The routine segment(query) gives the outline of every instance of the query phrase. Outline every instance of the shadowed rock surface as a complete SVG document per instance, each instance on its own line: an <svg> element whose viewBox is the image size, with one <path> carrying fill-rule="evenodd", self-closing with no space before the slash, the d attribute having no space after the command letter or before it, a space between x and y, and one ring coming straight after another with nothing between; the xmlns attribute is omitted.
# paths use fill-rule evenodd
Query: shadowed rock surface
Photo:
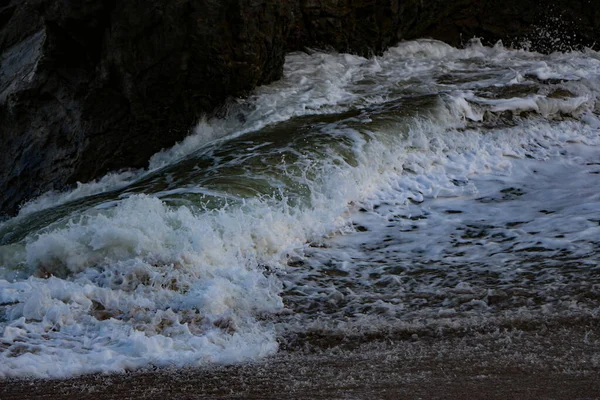
<svg viewBox="0 0 600 400"><path fill-rule="evenodd" d="M5 2L1 12L3 25L0 35L1 60L0 93L0 144L3 150L0 166L0 210L12 214L20 202L50 189L60 189L77 181L88 181L109 171L125 167L143 167L153 153L183 138L200 115L220 104L229 96L242 95L256 86L279 77L284 59L285 39L290 22L280 2L247 0L233 1L107 1L35 0L27 2L17 1Z"/></svg>
<svg viewBox="0 0 600 400"><path fill-rule="evenodd" d="M524 45L536 50L547 51L594 45L600 26L600 4L590 0L555 1L397 0L155 0L151 1L131 0L0 0L0 194L0 214L13 215L21 203L48 190L61 190L79 181L89 181L113 170L144 167L152 154L184 138L201 114L212 112L231 96L243 96L255 87L281 77L285 53L310 47L357 53L365 56L380 53L400 40L429 36L458 46L476 35L489 44L502 39L506 45Z"/></svg>

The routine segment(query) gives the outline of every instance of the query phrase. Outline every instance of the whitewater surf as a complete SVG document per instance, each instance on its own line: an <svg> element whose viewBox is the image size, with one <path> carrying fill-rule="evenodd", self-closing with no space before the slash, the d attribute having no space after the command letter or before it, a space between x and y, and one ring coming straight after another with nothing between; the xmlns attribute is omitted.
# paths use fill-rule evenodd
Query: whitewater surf
<svg viewBox="0 0 600 400"><path fill-rule="evenodd" d="M24 205L17 216L0 224L0 377L69 377L82 374L130 371L151 367L182 367L256 360L309 343L348 340L362 343L373 338L394 340L428 331L439 333L543 318L597 316L600 309L600 195L597 189L600 178L600 54L592 50L547 55L472 42L460 50L431 39L400 43L378 58L318 52L289 54L282 80L257 89L248 99L232 101L224 117L201 121L190 138L153 156L148 169L115 173L65 193L48 193Z"/></svg>

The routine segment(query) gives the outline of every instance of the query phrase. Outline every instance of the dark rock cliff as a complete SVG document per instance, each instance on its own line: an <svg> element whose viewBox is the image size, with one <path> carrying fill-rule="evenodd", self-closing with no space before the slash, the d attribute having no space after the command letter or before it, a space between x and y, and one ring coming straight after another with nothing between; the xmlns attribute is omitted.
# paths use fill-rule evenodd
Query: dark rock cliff
<svg viewBox="0 0 600 400"><path fill-rule="evenodd" d="M209 111L230 96L242 95L257 85L279 78L283 62L290 17L279 1L244 0L153 0L28 0L3 1L0 12L0 130L0 212L13 213L20 202L50 189L60 189L77 181L88 181L111 170L127 167L142 167L153 153L182 139L201 113Z"/></svg>
<svg viewBox="0 0 600 400"><path fill-rule="evenodd" d="M0 0L0 207L0 214L14 214L22 202L50 189L62 189L78 181L89 181L109 171L127 167L143 167L153 153L182 139L201 114L212 111L230 96L242 96L256 86L277 79L281 74L285 52L310 47L352 52L367 55L379 53L400 40L431 36L458 45L476 35L490 43L502 38L506 44L527 44L544 51L563 50L570 46L592 46L599 37L600 5L590 0L553 1L509 0L101 0Z"/></svg>

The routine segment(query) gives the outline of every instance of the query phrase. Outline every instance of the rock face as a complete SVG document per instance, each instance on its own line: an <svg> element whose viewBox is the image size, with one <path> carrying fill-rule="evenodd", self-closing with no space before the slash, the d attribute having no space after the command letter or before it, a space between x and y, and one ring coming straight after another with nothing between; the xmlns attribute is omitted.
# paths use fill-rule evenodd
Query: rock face
<svg viewBox="0 0 600 400"><path fill-rule="evenodd" d="M425 35L443 40L453 45L459 45L474 37L481 37L485 44L493 44L499 40L506 46L525 48L541 52L566 51L585 47L598 48L600 36L600 2L593 0L482 0L478 1L468 0L453 1L450 7L444 5L442 0L433 2L438 18L434 18L422 31Z"/></svg>
<svg viewBox="0 0 600 400"><path fill-rule="evenodd" d="M399 41L427 37L444 41L455 46L463 45L473 37L482 38L485 44L494 44L501 39L506 46L523 47L542 52L563 51L600 44L600 2L593 0L394 0L300 0L295 20L288 42L292 50L313 47L343 51L366 55L379 53Z"/></svg>
<svg viewBox="0 0 600 400"><path fill-rule="evenodd" d="M310 47L352 52L364 55L377 54L400 40L428 36L459 45L474 36L481 36L490 43L502 38L508 44L530 43L532 48L544 50L562 49L566 45L592 45L600 35L600 6L593 0L548 1L548 6L532 0L139 0L0 0L0 192L0 214L13 215L22 202L50 189L62 189L78 181L89 181L109 171L127 167L144 167L151 154L184 138L201 114L211 112L230 96L242 96L255 87L281 77L285 52Z"/></svg>
<svg viewBox="0 0 600 400"><path fill-rule="evenodd" d="M0 49L1 53L0 80L0 211L13 214L20 202L50 189L60 189L77 181L88 181L111 170L127 167L143 167L153 153L182 139L201 113L210 111L230 96L242 95L256 86L279 78L283 65L290 15L283 12L283 2L256 0L28 0L3 1L0 13Z"/></svg>

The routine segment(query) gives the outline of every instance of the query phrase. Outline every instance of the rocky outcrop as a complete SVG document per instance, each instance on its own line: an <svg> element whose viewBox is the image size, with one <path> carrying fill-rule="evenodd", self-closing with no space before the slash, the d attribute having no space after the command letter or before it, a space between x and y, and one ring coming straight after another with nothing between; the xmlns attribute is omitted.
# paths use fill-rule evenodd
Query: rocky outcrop
<svg viewBox="0 0 600 400"><path fill-rule="evenodd" d="M0 11L0 52L0 147L0 210L12 214L20 202L50 189L59 189L78 181L88 181L109 171L125 167L143 167L153 153L182 139L202 113L210 111L230 96L243 95L256 86L277 79L281 74L291 13L284 11L284 2L256 0L128 0L124 1L108 0L5 0Z"/></svg>
<svg viewBox="0 0 600 400"><path fill-rule="evenodd" d="M424 37L434 38L460 47L473 37L481 38L484 43L492 45L501 39L506 46L523 47L542 52L560 51L600 45L600 3L593 0L360 0L300 0L293 27L288 42L290 48L300 50L304 47L314 47L356 53L364 55L377 54L399 41Z"/></svg>
<svg viewBox="0 0 600 400"><path fill-rule="evenodd" d="M452 2L452 7L448 7L441 2L435 4L437 18L430 19L423 28L422 34L442 40L456 46L464 43L471 38L478 37L483 39L484 44L492 45L501 39L506 46L523 48L546 53L556 51L565 51L587 47L597 47L600 42L600 2L592 0L543 0L539 1L525 0L460 0Z"/></svg>
<svg viewBox="0 0 600 400"><path fill-rule="evenodd" d="M600 6L591 0L552 1L546 6L531 0L122 0L0 0L0 214L14 214L23 201L51 189L62 189L78 181L88 181L109 171L127 167L143 167L153 153L182 139L201 114L212 111L230 96L242 96L256 86L277 79L281 75L285 52L310 47L352 52L364 55L377 54L400 40L428 36L459 45L475 35L491 42L502 39L508 44L530 44L534 49L550 50L572 45L592 45L598 38L600 23Z"/></svg>

